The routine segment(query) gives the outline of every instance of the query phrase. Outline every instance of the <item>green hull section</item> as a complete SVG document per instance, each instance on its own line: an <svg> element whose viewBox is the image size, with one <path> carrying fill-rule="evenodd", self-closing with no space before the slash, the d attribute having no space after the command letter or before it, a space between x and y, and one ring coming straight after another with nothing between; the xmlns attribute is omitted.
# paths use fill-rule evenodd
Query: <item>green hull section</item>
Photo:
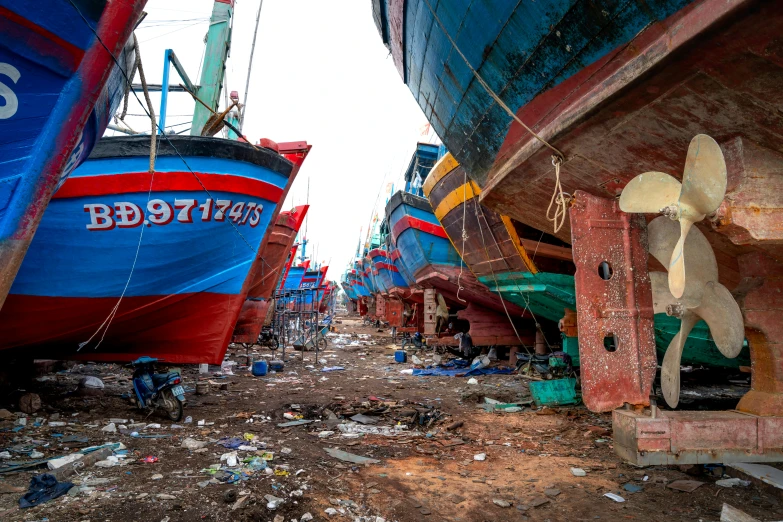
<svg viewBox="0 0 783 522"><path fill-rule="evenodd" d="M549 273L510 272L488 277L482 277L478 279L491 290L500 294L508 301L520 306L529 308L535 316L557 322L562 319L566 308L576 310L576 298L573 276ZM687 340L682 357L682 365L701 365L711 367L734 369L750 365L750 356L747 342L737 359L728 359L721 354L712 340L706 323L701 321L694 328ZM680 320L663 314L657 314L654 321L656 344L659 361L662 361L666 349L680 327ZM572 356L574 363L578 364L578 342L572 338L564 338L564 351Z"/></svg>

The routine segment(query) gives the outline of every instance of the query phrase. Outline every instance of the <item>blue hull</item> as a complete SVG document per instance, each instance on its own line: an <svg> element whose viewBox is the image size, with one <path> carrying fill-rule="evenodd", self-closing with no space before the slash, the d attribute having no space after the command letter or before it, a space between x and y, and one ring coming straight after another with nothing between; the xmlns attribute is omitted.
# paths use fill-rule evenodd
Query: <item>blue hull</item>
<svg viewBox="0 0 783 522"><path fill-rule="evenodd" d="M292 164L271 151L221 139L194 137L170 137L176 150L161 139L154 177L148 172L149 136L103 139L89 160L76 170L55 195L44 216L8 297L9 306L0 311L1 349L37 346L54 351L59 358L78 357L105 360L129 360L141 354L153 352L171 362L220 362L245 296L249 270L289 185ZM93 339L79 352L79 343ZM101 326L110 317L104 336ZM43 327L23 328L41 322Z"/></svg>
<svg viewBox="0 0 783 522"><path fill-rule="evenodd" d="M585 68L592 66L626 44L640 32L691 4L694 0L597 1L585 0L483 1L456 0L445 2L428 1L445 29L445 33L424 0L374 0L374 15L381 37L391 52L396 67L437 134L448 149L468 171L469 175L481 185L498 157L509 133L512 119L493 99L475 78L469 67L454 49L446 34L454 41L475 70L515 113L534 98L557 86Z"/></svg>
<svg viewBox="0 0 783 522"><path fill-rule="evenodd" d="M80 0L73 3L57 0L39 0L35 2L0 0L0 98L4 99L0 111L0 262L0 306L4 300L53 192L76 166L86 158L101 135L122 97L125 81L111 54L117 57L121 66L128 68L134 59L132 47L127 45L133 27L146 0L127 0L108 3L100 0ZM103 43L97 42L96 31Z"/></svg>

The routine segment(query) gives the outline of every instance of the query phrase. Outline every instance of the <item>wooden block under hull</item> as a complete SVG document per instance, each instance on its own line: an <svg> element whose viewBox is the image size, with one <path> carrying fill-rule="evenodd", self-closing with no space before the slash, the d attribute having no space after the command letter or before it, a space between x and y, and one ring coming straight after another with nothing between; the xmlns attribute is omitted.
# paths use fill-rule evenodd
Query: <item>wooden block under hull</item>
<svg viewBox="0 0 783 522"><path fill-rule="evenodd" d="M630 464L640 466L750 462L783 462L783 416L763 417L733 411L658 411L656 418L651 417L649 410L639 413L632 410L613 410L613 428L614 446L616 453Z"/></svg>

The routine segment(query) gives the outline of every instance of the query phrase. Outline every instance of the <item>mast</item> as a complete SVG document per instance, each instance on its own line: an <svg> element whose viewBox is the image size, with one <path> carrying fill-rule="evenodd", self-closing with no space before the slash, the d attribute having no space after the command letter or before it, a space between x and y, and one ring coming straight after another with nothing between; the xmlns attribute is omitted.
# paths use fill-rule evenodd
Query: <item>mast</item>
<svg viewBox="0 0 783 522"><path fill-rule="evenodd" d="M218 112L225 71L225 63L229 53L231 37L234 0L215 0L209 26L204 57L197 95L205 104ZM207 108L196 102L190 135L200 135L207 121L212 114Z"/></svg>

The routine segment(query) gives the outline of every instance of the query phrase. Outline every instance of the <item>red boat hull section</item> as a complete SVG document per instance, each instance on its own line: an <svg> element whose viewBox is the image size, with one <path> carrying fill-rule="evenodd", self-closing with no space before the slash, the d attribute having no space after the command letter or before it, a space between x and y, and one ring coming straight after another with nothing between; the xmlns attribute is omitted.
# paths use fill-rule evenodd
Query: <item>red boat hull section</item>
<svg viewBox="0 0 783 522"><path fill-rule="evenodd" d="M89 339L100 325L94 321L107 317L117 302L116 298L41 297L10 294L3 310L5 320L0 323L0 349L15 348L22 350L29 346L36 346L36 355L42 357L49 355L55 357L66 348L70 359L81 359L98 361L130 361L140 356L152 353L158 358L177 364L202 363L221 364L224 353L223 338L243 300L243 296L199 292L166 296L133 296L124 298L98 351L88 347L72 355L79 344Z"/></svg>

